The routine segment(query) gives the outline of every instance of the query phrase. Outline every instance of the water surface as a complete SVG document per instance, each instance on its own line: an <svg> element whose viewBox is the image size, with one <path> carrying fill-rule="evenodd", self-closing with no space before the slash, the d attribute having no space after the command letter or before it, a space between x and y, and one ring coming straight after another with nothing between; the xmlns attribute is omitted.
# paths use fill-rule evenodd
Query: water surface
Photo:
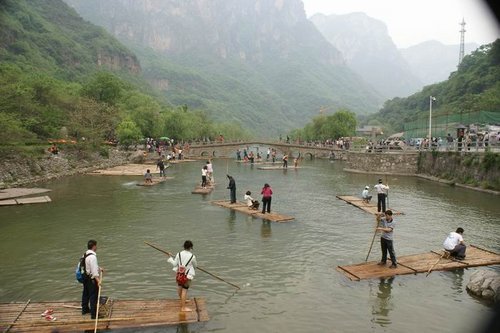
<svg viewBox="0 0 500 333"><path fill-rule="evenodd" d="M118 299L176 298L174 275L164 255L145 245L144 241L155 243L172 252L180 250L184 240L191 239L200 266L242 287L239 291L198 271L189 296L207 298L210 322L147 330L143 332L421 332L472 332L492 312L491 308L467 294L465 287L472 272L478 269L499 269L495 267L432 273L427 279L424 274L400 276L389 279L352 282L335 270L335 266L364 262L373 234L374 217L335 198L336 195L359 195L365 185L374 185L379 177L344 173L342 162L304 161L300 170L276 171L264 170L226 160L214 160L217 188L206 197L189 193L201 178L202 161L175 165L166 171L174 179L153 187L136 187L137 177L85 176L69 177L40 185L51 189L52 204L0 207L0 301L78 300L81 294L81 286L74 279L74 268L90 237L98 240L98 261L106 270L102 294ZM465 241L499 252L500 207L495 196L409 177L384 178L390 185L389 204L407 215L396 217L395 246L397 256L440 249L444 237L459 226L465 228ZM239 201L248 189L258 198L265 181L273 187L272 210L296 217L294 221L286 223L268 222L209 204L211 200L228 199L226 172L235 177ZM381 254L376 241L370 259L378 260Z"/></svg>

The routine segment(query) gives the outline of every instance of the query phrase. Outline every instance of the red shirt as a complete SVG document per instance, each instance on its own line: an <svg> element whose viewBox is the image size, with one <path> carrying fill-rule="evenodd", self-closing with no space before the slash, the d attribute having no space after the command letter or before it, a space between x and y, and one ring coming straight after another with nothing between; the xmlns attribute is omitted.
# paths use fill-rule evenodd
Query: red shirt
<svg viewBox="0 0 500 333"><path fill-rule="evenodd" d="M264 187L261 192L261 193L263 196L264 197L271 197L273 193L271 187Z"/></svg>

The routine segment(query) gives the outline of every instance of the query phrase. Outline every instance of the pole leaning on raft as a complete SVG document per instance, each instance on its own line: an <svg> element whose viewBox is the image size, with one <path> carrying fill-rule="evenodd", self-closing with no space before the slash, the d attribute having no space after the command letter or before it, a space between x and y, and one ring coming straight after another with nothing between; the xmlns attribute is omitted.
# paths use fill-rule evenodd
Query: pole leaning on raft
<svg viewBox="0 0 500 333"><path fill-rule="evenodd" d="M377 233L377 229L379 225L380 219L380 215L377 214L376 219L376 224L374 233L369 250L365 260L365 262L367 262L372 249L373 244Z"/></svg>
<svg viewBox="0 0 500 333"><path fill-rule="evenodd" d="M227 281L212 273L211 273L204 269L198 266L196 268L205 273L215 278L232 286L238 289L242 289L239 286ZM171 257L173 257L175 256L171 253L160 248L156 246L145 241L145 245L146 244L155 249Z"/></svg>
<svg viewBox="0 0 500 333"><path fill-rule="evenodd" d="M100 299L102 286L103 276L103 271L101 271L101 275L99 281L98 288L98 295L97 300L96 315L95 322L94 333L98 332L97 331L97 328L99 315Z"/></svg>

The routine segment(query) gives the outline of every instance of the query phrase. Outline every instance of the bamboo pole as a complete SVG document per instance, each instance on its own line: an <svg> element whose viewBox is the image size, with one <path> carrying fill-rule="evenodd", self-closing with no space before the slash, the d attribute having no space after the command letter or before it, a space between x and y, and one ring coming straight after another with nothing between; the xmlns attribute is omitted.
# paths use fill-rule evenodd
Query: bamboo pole
<svg viewBox="0 0 500 333"><path fill-rule="evenodd" d="M99 287L97 301L96 314L94 330L94 333L98 332L97 331L98 321L99 317L100 299L101 292L102 286L103 276L104 272L102 270L101 275L101 276L99 280L98 289Z"/></svg>
<svg viewBox="0 0 500 333"><path fill-rule="evenodd" d="M29 304L31 300L29 299L26 303L23 308L18 314L12 323L10 323L7 327L3 332L3 333L7 333L12 327L19 318L21 315L25 310Z"/></svg>
<svg viewBox="0 0 500 333"><path fill-rule="evenodd" d="M426 277L430 274L432 270L439 262L445 255L445 252L443 252L443 253L438 259L429 269L426 274Z"/></svg>
<svg viewBox="0 0 500 333"><path fill-rule="evenodd" d="M232 286L238 289L242 289L239 286L227 281L212 273L211 273L204 269L198 266L196 268L205 273L215 278ZM166 254L171 257L173 257L173 255L169 252L162 249L145 241L145 245L146 244L159 251Z"/></svg>
<svg viewBox="0 0 500 333"><path fill-rule="evenodd" d="M387 205L386 209L390 209L389 202L389 188L387 190L386 196L387 198ZM388 188L389 186L389 184L387 178L387 174L385 175L386 181L387 186Z"/></svg>
<svg viewBox="0 0 500 333"><path fill-rule="evenodd" d="M368 253L366 257L365 262L367 262L372 249L373 244L377 233L377 229L379 225L380 219L380 215L377 214L376 217L376 224L373 237L371 243Z"/></svg>

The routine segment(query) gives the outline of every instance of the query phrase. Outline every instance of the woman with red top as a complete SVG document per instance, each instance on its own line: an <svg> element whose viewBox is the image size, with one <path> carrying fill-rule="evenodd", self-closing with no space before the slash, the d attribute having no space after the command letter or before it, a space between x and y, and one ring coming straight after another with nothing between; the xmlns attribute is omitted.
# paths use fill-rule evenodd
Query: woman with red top
<svg viewBox="0 0 500 333"><path fill-rule="evenodd" d="M272 195L273 193L271 188L269 184L266 183L262 189L261 194L263 195L262 200L263 206L262 210L262 214L265 214L266 210L266 206L267 208L267 213L270 213L271 211L271 205Z"/></svg>

